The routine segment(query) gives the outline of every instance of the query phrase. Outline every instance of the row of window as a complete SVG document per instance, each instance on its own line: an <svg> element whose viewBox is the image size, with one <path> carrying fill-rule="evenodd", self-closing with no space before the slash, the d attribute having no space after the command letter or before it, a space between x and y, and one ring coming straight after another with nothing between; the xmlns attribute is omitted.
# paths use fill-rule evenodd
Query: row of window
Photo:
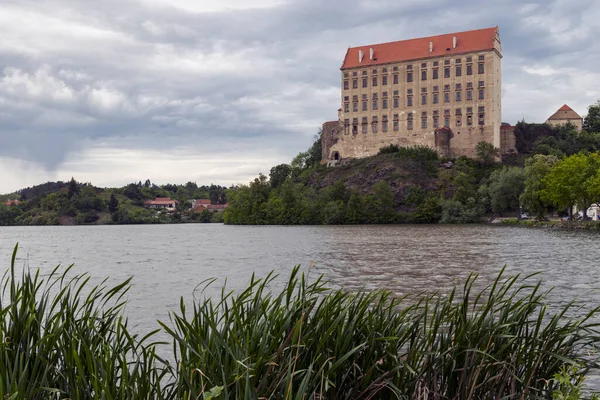
<svg viewBox="0 0 600 400"><path fill-rule="evenodd" d="M461 77L463 73L462 65L456 65L454 76L457 77ZM421 69L420 76L422 81L427 81L429 75L427 69ZM434 67L432 70L431 79L435 80L439 79L439 68ZM477 70L478 74L485 74L485 63L477 63ZM443 69L444 78L451 78L451 67L445 66ZM467 64L465 73L468 77L473 75L473 64ZM413 70L406 70L406 82L413 82ZM352 81L352 89L359 89L359 79L355 77ZM384 86L388 85L388 75L381 75L381 85ZM392 84L399 84L399 75L395 72L392 76ZM372 87L377 87L379 82L380 82L377 76L371 77ZM362 88L368 88L369 77L362 77ZM346 79L343 82L343 86L344 90L350 90L350 80Z"/></svg>
<svg viewBox="0 0 600 400"><path fill-rule="evenodd" d="M412 90L409 89L408 93L406 96L406 107L410 107L414 106ZM379 100L377 97L377 93L373 93L372 104L371 110L375 111L379 109ZM429 96L426 92L426 87L424 92L423 89L420 96L420 105L427 105ZM434 91L431 96L431 104L440 104L440 93ZM455 102L459 102L463 101L463 90L456 90L453 97ZM388 109L389 105L387 97L387 92L384 92L381 101L381 109ZM366 94L363 94L361 111L369 111L368 106L369 102ZM352 108L352 112L359 112L359 105L358 96L353 96ZM474 98L472 89L465 90L465 101L472 101ZM392 100L392 108L400 108L399 98L396 94L397 90ZM344 112L346 113L350 112L350 103L347 95L344 98ZM485 100L485 89L481 87L477 91L478 100ZM443 103L450 103L451 95L450 91L444 91L443 96Z"/></svg>
<svg viewBox="0 0 600 400"><path fill-rule="evenodd" d="M478 63L481 63L485 61L485 55L479 55L477 59ZM455 65L462 65L462 58L457 58L453 61ZM420 62L421 69L425 69L429 66L428 62ZM465 58L467 64L473 63L473 57L470 56ZM443 61L445 67L451 65L451 59L447 59ZM433 67L439 67L439 61L433 61L432 64ZM392 68L392 72L397 73L400 69L396 66ZM414 65L410 64L406 66L406 70L412 70ZM388 73L388 67L383 67L381 73ZM378 69L373 69L372 72L373 76L378 74ZM362 76L368 76L368 71L363 69ZM352 72L352 77L358 77L358 71L357 71ZM344 72L344 78L349 78L349 72Z"/></svg>
<svg viewBox="0 0 600 400"><path fill-rule="evenodd" d="M358 118L353 118L352 126L349 119L345 119L344 124L345 133L348 134L351 128L353 135L358 133L359 122ZM463 121L462 108L456 108L454 122L457 127L462 126ZM485 110L483 106L478 107L477 120L478 125L485 125ZM440 118L439 111L435 110L432 116L432 127L435 129L440 127ZM466 126L473 126L473 114L471 106L466 108ZM451 123L451 118L450 109L444 110L443 121L444 126L450 127ZM406 130L414 130L414 117L412 113L409 113L406 120ZM399 131L400 127L400 123L399 114L393 114L392 127L393 131ZM373 116L371 123L371 133L377 133L379 129L379 122L377 116ZM428 129L428 117L427 112L421 112L421 129ZM361 121L361 129L362 133L368 133L369 122L367 117L363 117ZM382 132L388 132L388 116L383 115L381 122L381 128Z"/></svg>

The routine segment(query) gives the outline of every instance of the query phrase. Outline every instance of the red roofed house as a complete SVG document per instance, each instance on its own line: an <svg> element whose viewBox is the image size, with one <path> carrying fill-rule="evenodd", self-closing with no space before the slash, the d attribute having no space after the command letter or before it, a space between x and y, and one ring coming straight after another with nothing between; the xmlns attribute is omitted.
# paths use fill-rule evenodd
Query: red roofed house
<svg viewBox="0 0 600 400"><path fill-rule="evenodd" d="M339 159L360 158L377 154L380 148L392 144L403 146L421 145L428 146L450 156L474 156L477 143L486 140L501 150L507 147L501 144L501 47L499 31L497 27L385 43L353 47L347 50L341 69L341 108L338 112L338 120L325 123L323 127L323 162L336 163ZM450 131L440 129L446 126Z"/></svg>
<svg viewBox="0 0 600 400"><path fill-rule="evenodd" d="M168 211L174 211L179 201L168 198L157 198L153 200L146 200L144 203L144 207L152 209L164 209Z"/></svg>
<svg viewBox="0 0 600 400"><path fill-rule="evenodd" d="M204 206L212 204L210 199L193 199L191 200L190 200L192 208L193 209L196 207L203 205Z"/></svg>
<svg viewBox="0 0 600 400"><path fill-rule="evenodd" d="M5 205L8 206L12 206L20 204L20 201L16 200L9 200L5 202Z"/></svg>
<svg viewBox="0 0 600 400"><path fill-rule="evenodd" d="M208 205L206 202L199 203L201 202L196 202L196 203L191 209L192 212L201 212L205 210L207 210L211 212L223 212L228 206L228 204L210 204L210 201L208 201Z"/></svg>
<svg viewBox="0 0 600 400"><path fill-rule="evenodd" d="M550 116L546 122L547 123L553 126L564 125L570 123L576 127L580 131L582 130L583 122L583 118L578 114L570 107L566 104L565 104L557 110L552 116Z"/></svg>

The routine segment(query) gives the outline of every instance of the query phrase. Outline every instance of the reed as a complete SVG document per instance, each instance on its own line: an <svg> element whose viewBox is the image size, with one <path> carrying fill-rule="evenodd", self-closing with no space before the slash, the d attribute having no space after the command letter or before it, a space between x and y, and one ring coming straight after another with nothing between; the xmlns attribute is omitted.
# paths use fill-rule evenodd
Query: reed
<svg viewBox="0 0 600 400"><path fill-rule="evenodd" d="M554 313L547 308L547 295L534 276L505 276L503 270L489 287L477 291L475 275L446 295L434 294L399 298L384 290L354 293L331 289L322 277L310 280L296 266L281 290L272 290L277 275L271 274L261 280L253 276L245 289L236 293L223 287L219 296L195 301L189 309L181 298L179 310L146 336L132 333L122 312L130 281L111 287L90 284L90 276L74 274L72 267L58 267L46 276L25 270L17 277L14 250L11 266L0 282L4 301L0 306L0 399L13 399L394 399L534 399L579 393L581 382L592 369L597 371L598 307L583 312L573 301ZM157 344L153 338L159 328L171 335L174 364L157 355ZM216 284L211 279L204 286Z"/></svg>

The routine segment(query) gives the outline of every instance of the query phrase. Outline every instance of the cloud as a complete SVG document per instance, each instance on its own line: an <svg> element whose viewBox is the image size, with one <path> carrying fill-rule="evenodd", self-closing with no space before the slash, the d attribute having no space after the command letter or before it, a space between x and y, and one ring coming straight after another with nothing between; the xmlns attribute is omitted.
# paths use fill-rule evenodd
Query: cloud
<svg viewBox="0 0 600 400"><path fill-rule="evenodd" d="M301 0L226 0L218 2L205 0L99 0L91 3L74 0L4 0L0 6L0 157L8 178L0 179L0 193L20 188L33 179L40 181L65 174L100 185L120 183L129 172L132 179L154 178L143 171L153 172L166 181L212 180L216 183L239 182L278 163L289 162L295 154L306 149L323 121L335 119L339 105L340 66L347 47L498 25L503 43L503 120L513 123L523 118L532 122L543 121L565 102L581 114L600 97L596 84L600 74L594 67L600 60L600 47L593 34L599 30L600 12L591 2L580 0L529 1L495 0L482 5L470 0L455 1L427 0L413 3L382 0ZM183 150L202 162L179 164ZM111 157L109 162L101 163L103 151Z"/></svg>

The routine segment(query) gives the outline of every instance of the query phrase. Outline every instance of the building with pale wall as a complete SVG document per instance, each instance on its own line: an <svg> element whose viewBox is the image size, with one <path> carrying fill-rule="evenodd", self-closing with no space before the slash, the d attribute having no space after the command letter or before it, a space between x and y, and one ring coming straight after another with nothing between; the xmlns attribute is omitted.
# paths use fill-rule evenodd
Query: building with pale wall
<svg viewBox="0 0 600 400"><path fill-rule="evenodd" d="M581 132L583 125L583 118L578 114L570 107L566 104L565 104L560 108L551 116L550 116L546 122L547 123L552 126L556 126L569 124L569 123L576 127Z"/></svg>
<svg viewBox="0 0 600 400"><path fill-rule="evenodd" d="M323 124L323 162L365 157L377 154L380 148L392 144L401 146L422 145L432 147L445 156L474 156L477 143L486 141L505 151L514 146L503 142L501 131L501 45L498 27L407 40L349 48L341 68L341 107L338 111L338 120Z"/></svg>

